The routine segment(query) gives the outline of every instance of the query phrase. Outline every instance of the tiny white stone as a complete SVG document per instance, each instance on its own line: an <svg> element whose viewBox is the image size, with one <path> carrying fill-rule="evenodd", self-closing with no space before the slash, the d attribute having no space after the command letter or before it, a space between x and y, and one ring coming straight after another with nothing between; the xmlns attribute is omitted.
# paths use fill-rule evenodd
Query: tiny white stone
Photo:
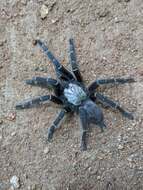
<svg viewBox="0 0 143 190"><path fill-rule="evenodd" d="M46 18L49 12L49 10L47 6L43 4L40 11L41 18L44 19Z"/></svg>
<svg viewBox="0 0 143 190"><path fill-rule="evenodd" d="M97 176L97 180L100 180L102 178L99 176Z"/></svg>
<svg viewBox="0 0 143 190"><path fill-rule="evenodd" d="M44 150L44 154L50 153L49 152L49 148L47 146Z"/></svg>
<svg viewBox="0 0 143 190"><path fill-rule="evenodd" d="M119 150L123 150L124 148L124 146L120 144L118 147Z"/></svg>
<svg viewBox="0 0 143 190"><path fill-rule="evenodd" d="M116 17L115 16L115 21L116 23L119 22L118 18Z"/></svg>
<svg viewBox="0 0 143 190"><path fill-rule="evenodd" d="M16 134L16 132L12 132L11 135L11 136L15 136Z"/></svg>
<svg viewBox="0 0 143 190"><path fill-rule="evenodd" d="M13 186L15 188L19 188L20 187L19 178L17 176L13 176L10 180L10 182Z"/></svg>
<svg viewBox="0 0 143 190"><path fill-rule="evenodd" d="M57 21L52 19L51 21L53 24L56 23L56 22Z"/></svg>

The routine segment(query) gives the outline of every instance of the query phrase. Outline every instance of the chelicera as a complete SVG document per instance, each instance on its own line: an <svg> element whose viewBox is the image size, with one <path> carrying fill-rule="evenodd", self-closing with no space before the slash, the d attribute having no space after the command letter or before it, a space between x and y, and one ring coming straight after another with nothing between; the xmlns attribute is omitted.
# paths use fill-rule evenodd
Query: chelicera
<svg viewBox="0 0 143 190"><path fill-rule="evenodd" d="M75 48L73 39L69 39L69 63L71 67L71 71L65 68L55 57L45 44L39 40L35 40L35 44L39 45L44 52L52 63L53 63L56 74L56 79L48 77L33 77L32 79L26 80L26 84L36 86L53 89L55 95L46 95L34 98L35 99L26 100L17 104L15 109L24 109L33 107L38 105L47 103L50 101L61 105L61 109L57 117L52 124L48 129L48 141L51 140L56 129L58 129L61 125L61 123L66 114L70 112L75 112L79 115L80 121L81 130L81 134L80 147L82 151L87 149L86 137L88 128L91 123L97 125L101 128L101 132L106 127L102 110L97 103L99 102L106 106L117 110L125 117L132 120L133 118L133 114L125 110L117 103L109 99L109 98L98 92L98 88L100 85L117 84L122 84L134 82L136 81L131 77L127 78L111 78L95 80L87 88L84 83L77 64L76 57Z"/></svg>

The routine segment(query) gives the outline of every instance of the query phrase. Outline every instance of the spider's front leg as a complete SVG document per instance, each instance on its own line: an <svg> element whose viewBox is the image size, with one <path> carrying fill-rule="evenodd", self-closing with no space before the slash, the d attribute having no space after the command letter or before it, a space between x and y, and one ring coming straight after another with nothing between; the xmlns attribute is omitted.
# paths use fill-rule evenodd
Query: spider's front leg
<svg viewBox="0 0 143 190"><path fill-rule="evenodd" d="M125 110L117 103L111 100L105 96L97 92L95 95L96 95L97 101L98 99L100 103L101 102L104 106L104 104L107 106L111 107L111 108L119 110L121 114L125 117L126 117L131 120L135 119L134 118L132 114L132 113L129 112Z"/></svg>
<svg viewBox="0 0 143 190"><path fill-rule="evenodd" d="M112 84L122 84L135 82L135 79L130 77L131 78L116 78L102 79L96 80L89 85L88 89L90 92L94 92L97 87L101 85Z"/></svg>
<svg viewBox="0 0 143 190"><path fill-rule="evenodd" d="M79 70L76 59L76 55L74 43L73 39L69 39L69 61L71 65L72 71L74 74L76 78L79 82L82 82L82 77Z"/></svg>
<svg viewBox="0 0 143 190"><path fill-rule="evenodd" d="M66 111L67 110L62 109L55 120L51 126L48 130L48 141L50 141L53 137L53 135L56 129L60 128L61 125L60 125L64 118Z"/></svg>
<svg viewBox="0 0 143 190"><path fill-rule="evenodd" d="M88 126L86 112L82 107L80 108L79 109L79 113L80 121L81 133L80 148L82 151L88 150L87 149L87 141L86 143L87 137L86 138L87 134L87 130Z"/></svg>
<svg viewBox="0 0 143 190"><path fill-rule="evenodd" d="M48 78L44 77L46 78L42 77L34 77L31 79L29 79L25 81L26 83L26 84L34 86L38 86L43 88L54 89L56 96L59 96L61 92L62 88L61 90L61 86L60 83L56 80L49 77Z"/></svg>
<svg viewBox="0 0 143 190"><path fill-rule="evenodd" d="M38 105L46 103L50 101L51 101L58 104L63 104L63 103L58 97L51 95L44 95L46 96L41 96L33 99L27 100L24 101L16 104L16 109L24 109L31 108Z"/></svg>
<svg viewBox="0 0 143 190"><path fill-rule="evenodd" d="M47 77L43 78L45 77L34 77L31 79L29 79L25 81L26 83L26 84L34 86L37 86L45 88L54 88L58 86L59 85L58 81L49 77L45 78Z"/></svg>
<svg viewBox="0 0 143 190"><path fill-rule="evenodd" d="M39 40L35 40L35 45L38 44L42 49L49 59L53 64L58 78L68 80L74 80L74 76L66 69L65 68L61 63L60 65L60 63L55 57L45 44Z"/></svg>

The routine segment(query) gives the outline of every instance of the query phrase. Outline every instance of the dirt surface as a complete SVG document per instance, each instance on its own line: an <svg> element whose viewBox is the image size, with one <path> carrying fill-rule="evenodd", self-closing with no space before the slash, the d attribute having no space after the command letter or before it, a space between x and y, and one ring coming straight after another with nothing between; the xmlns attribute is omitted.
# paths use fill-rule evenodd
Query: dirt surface
<svg viewBox="0 0 143 190"><path fill-rule="evenodd" d="M0 112L0 190L13 189L10 182L13 176L17 176L19 185L17 188L21 190L143 190L143 128L142 124L143 114L143 26L143 0L137 0L53 0L0 0ZM59 108L48 105L28 110L20 111L16 111L14 107L17 102L26 98L51 93L46 90L35 87L26 86L23 81L34 76L50 76L55 77L53 66L39 48L33 46L33 39L39 38L46 42L50 48L62 63L67 66L68 58L68 40L71 36L75 39L78 63L86 84L88 84L96 78L118 77L121 76L127 77L132 76L136 79L136 83L100 89L105 94L115 100L120 102L126 109L134 113L135 120L131 121L122 117L120 113L108 109L103 109L106 123L108 127L103 134L98 127L92 129L89 133L88 150L84 152L79 151L80 132L77 116L68 116L64 122L61 129L56 131L52 143L47 143L47 129L51 124L58 112Z"/></svg>

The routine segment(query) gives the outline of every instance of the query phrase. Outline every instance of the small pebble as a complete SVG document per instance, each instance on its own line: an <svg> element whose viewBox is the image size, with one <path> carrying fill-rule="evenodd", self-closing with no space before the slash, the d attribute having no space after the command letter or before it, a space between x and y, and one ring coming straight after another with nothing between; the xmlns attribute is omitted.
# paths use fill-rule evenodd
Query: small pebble
<svg viewBox="0 0 143 190"><path fill-rule="evenodd" d="M102 178L99 176L97 176L97 180L100 180Z"/></svg>
<svg viewBox="0 0 143 190"><path fill-rule="evenodd" d="M16 113L9 113L8 117L7 115L7 120L12 121L16 119Z"/></svg>
<svg viewBox="0 0 143 190"><path fill-rule="evenodd" d="M107 59L107 58L103 56L102 59L106 61Z"/></svg>
<svg viewBox="0 0 143 190"><path fill-rule="evenodd" d="M50 153L48 152L50 151L48 147L47 146L44 150L44 154Z"/></svg>
<svg viewBox="0 0 143 190"><path fill-rule="evenodd" d="M56 23L56 22L57 21L52 19L51 21L53 24Z"/></svg>
<svg viewBox="0 0 143 190"><path fill-rule="evenodd" d="M40 13L41 19L45 19L47 16L49 12L49 10L47 6L43 4L41 8Z"/></svg>
<svg viewBox="0 0 143 190"><path fill-rule="evenodd" d="M11 136L15 136L16 134L16 132L12 132L11 135Z"/></svg>
<svg viewBox="0 0 143 190"><path fill-rule="evenodd" d="M41 67L40 66L39 71L43 71L41 72L45 71L45 68L43 67Z"/></svg>
<svg viewBox="0 0 143 190"><path fill-rule="evenodd" d="M114 21L115 19L115 23L119 23L120 21L117 16L116 18L115 16Z"/></svg>
<svg viewBox="0 0 143 190"><path fill-rule="evenodd" d="M119 150L123 150L124 148L124 146L120 144L118 147Z"/></svg>
<svg viewBox="0 0 143 190"><path fill-rule="evenodd" d="M18 189L20 186L19 180L20 181L18 177L17 176L13 176L10 180L10 182L14 188Z"/></svg>

